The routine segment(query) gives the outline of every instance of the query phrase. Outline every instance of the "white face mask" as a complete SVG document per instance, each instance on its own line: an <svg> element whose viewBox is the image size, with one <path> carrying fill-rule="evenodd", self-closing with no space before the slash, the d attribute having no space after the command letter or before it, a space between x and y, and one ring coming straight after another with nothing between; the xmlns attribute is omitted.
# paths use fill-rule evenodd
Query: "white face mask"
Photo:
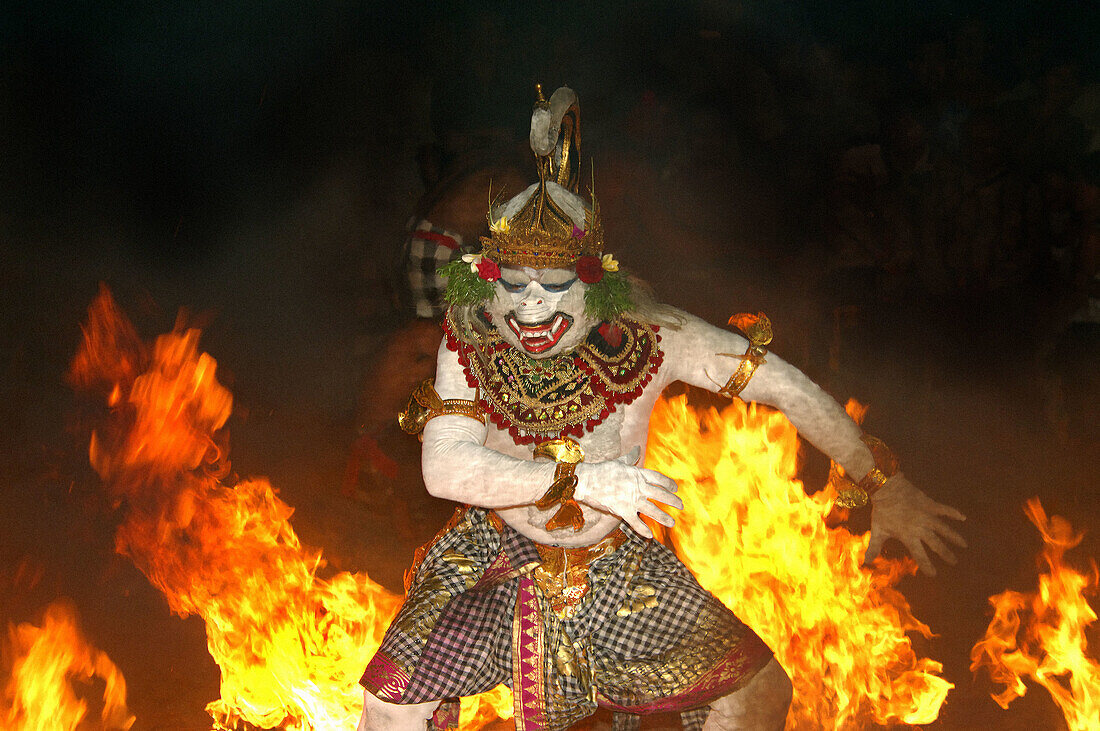
<svg viewBox="0 0 1100 731"><path fill-rule="evenodd" d="M502 276L495 284L495 296L486 309L505 341L533 358L547 358L570 350L582 342L596 323L585 314L584 294L587 288L572 269L550 269L538 270L525 268L502 268Z"/></svg>

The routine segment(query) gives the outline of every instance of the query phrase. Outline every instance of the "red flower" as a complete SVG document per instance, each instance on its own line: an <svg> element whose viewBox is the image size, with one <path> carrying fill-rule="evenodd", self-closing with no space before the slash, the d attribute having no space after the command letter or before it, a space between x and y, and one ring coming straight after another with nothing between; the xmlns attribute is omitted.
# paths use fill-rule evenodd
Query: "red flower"
<svg viewBox="0 0 1100 731"><path fill-rule="evenodd" d="M478 276L482 279L490 282L494 282L500 278L501 274L499 266L492 260L483 257L477 264L477 270Z"/></svg>
<svg viewBox="0 0 1100 731"><path fill-rule="evenodd" d="M621 345L623 338L623 330L618 326L605 322L598 327L599 334L613 347L617 348Z"/></svg>
<svg viewBox="0 0 1100 731"><path fill-rule="evenodd" d="M576 271L577 275L581 281L587 284L599 283L605 273L600 258L589 255L579 257L576 263Z"/></svg>

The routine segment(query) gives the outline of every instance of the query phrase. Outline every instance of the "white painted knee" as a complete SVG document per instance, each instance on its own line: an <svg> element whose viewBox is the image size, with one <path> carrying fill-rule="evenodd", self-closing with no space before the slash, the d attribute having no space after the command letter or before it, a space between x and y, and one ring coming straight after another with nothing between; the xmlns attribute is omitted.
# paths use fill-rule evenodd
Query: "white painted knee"
<svg viewBox="0 0 1100 731"><path fill-rule="evenodd" d="M440 702L433 702L417 704L395 704L381 700L365 689L364 694L364 709L357 731L423 731Z"/></svg>
<svg viewBox="0 0 1100 731"><path fill-rule="evenodd" d="M781 731L784 727L793 692L791 681L777 660L773 659L763 668L742 688L711 703L711 711L704 726L704 731Z"/></svg>

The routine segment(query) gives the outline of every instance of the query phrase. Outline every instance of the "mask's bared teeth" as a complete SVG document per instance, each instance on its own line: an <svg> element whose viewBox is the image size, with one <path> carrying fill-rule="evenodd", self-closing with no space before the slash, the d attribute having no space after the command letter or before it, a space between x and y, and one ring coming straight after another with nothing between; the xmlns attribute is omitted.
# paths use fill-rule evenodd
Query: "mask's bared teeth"
<svg viewBox="0 0 1100 731"><path fill-rule="evenodd" d="M545 337L548 333L549 328L543 327L537 328L522 328L521 338L536 338Z"/></svg>
<svg viewBox="0 0 1100 731"><path fill-rule="evenodd" d="M532 353L542 353L555 345L563 334L569 327L571 322L566 316L559 312L548 322L534 326L528 326L521 323L512 315L506 316L506 323L526 350Z"/></svg>

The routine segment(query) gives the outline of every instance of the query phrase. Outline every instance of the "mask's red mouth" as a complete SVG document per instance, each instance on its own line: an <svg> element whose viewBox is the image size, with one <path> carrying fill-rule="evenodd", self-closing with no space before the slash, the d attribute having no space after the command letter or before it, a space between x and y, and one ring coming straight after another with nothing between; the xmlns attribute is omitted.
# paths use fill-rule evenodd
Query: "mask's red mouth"
<svg viewBox="0 0 1100 731"><path fill-rule="evenodd" d="M517 337L523 348L530 353L542 353L554 347L572 324L572 318L565 314L558 312L549 319L540 323L530 324L523 324L518 322L513 314L509 314L506 319L507 324Z"/></svg>

